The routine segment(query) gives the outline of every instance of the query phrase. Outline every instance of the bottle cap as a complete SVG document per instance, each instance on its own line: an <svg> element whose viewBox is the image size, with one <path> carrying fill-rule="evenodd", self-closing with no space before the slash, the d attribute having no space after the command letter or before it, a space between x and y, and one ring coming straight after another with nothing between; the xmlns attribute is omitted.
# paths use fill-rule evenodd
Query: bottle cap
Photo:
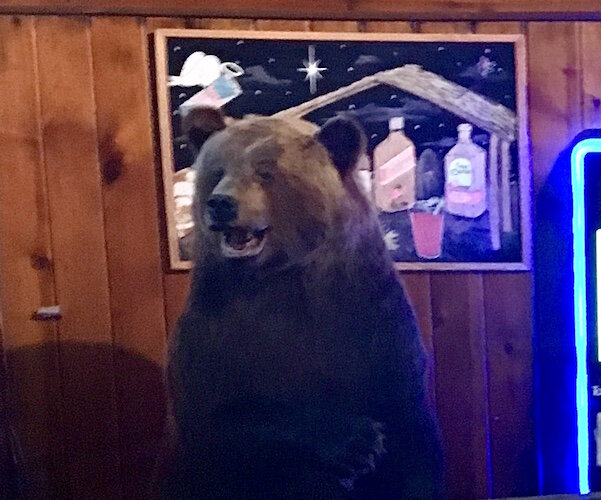
<svg viewBox="0 0 601 500"><path fill-rule="evenodd" d="M405 125L404 117L400 116L402 117L393 117L389 119L389 130L403 130Z"/></svg>
<svg viewBox="0 0 601 500"><path fill-rule="evenodd" d="M463 123L458 126L457 129L460 135L461 134L471 134L471 133L473 129L472 125L468 123Z"/></svg>

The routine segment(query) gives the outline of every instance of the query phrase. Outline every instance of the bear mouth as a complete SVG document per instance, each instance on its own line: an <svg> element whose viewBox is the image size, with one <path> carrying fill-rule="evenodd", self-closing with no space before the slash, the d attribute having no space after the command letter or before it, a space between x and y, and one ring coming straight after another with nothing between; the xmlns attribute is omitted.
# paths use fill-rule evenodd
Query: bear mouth
<svg viewBox="0 0 601 500"><path fill-rule="evenodd" d="M245 258L254 257L260 254L265 245L265 236L268 228L256 230L251 230L241 227L228 227L222 230L221 241L221 250L223 255L228 258Z"/></svg>

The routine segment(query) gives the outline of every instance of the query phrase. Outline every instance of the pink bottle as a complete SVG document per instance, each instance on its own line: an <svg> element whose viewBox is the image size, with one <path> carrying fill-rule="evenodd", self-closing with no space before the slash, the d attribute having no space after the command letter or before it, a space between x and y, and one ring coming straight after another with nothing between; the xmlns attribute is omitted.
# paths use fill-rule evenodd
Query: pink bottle
<svg viewBox="0 0 601 500"><path fill-rule="evenodd" d="M445 155L445 203L446 211L455 215L472 218L479 217L487 209L486 182L486 167L487 155L485 150L471 141L472 126L466 123L458 126L458 143Z"/></svg>
<svg viewBox="0 0 601 500"><path fill-rule="evenodd" d="M375 178L374 191L376 207L380 210L386 212L395 212L411 208L415 202L416 196L415 192L416 178L416 152L414 144L404 133L404 117L394 117L389 120L389 128L390 132L386 139L376 146L373 155Z"/></svg>

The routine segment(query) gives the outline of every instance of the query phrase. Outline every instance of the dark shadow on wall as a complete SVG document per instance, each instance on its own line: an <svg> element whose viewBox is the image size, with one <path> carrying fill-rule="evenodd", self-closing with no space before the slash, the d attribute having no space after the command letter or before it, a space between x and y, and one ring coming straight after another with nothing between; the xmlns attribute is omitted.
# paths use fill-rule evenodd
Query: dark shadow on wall
<svg viewBox="0 0 601 500"><path fill-rule="evenodd" d="M162 367L136 354L109 345L62 342L59 346L52 344L8 350L6 356L8 387L9 424L17 438L22 452L16 468L23 479L27 498L75 498L85 494L85 498L148 498L149 485L155 468L157 453L164 431L165 397ZM0 483L14 484L16 470L0 469ZM4 472L10 477L1 478Z"/></svg>

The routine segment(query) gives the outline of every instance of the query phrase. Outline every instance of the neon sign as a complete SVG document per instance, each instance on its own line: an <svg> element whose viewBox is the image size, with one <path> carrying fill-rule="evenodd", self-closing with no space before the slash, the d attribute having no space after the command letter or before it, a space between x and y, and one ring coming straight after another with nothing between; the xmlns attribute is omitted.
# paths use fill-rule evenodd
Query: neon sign
<svg viewBox="0 0 601 500"><path fill-rule="evenodd" d="M601 138L584 139L573 148L571 158L571 172L573 215L572 221L573 245L574 299L575 342L577 362L576 373L577 436L578 444L578 479L580 494L590 493L589 469L590 465L589 404L589 385L588 358L589 306L587 302L589 297L587 280L590 272L596 284L596 311L597 323L595 339L597 346L597 361L601 363L601 321L597 318L601 318L601 228L595 231L595 267L591 269L590 260L587 256L587 243L589 236L587 213L585 198L585 162L587 155L601 153ZM600 456L598 448L596 456ZM601 414L597 414L598 421Z"/></svg>

